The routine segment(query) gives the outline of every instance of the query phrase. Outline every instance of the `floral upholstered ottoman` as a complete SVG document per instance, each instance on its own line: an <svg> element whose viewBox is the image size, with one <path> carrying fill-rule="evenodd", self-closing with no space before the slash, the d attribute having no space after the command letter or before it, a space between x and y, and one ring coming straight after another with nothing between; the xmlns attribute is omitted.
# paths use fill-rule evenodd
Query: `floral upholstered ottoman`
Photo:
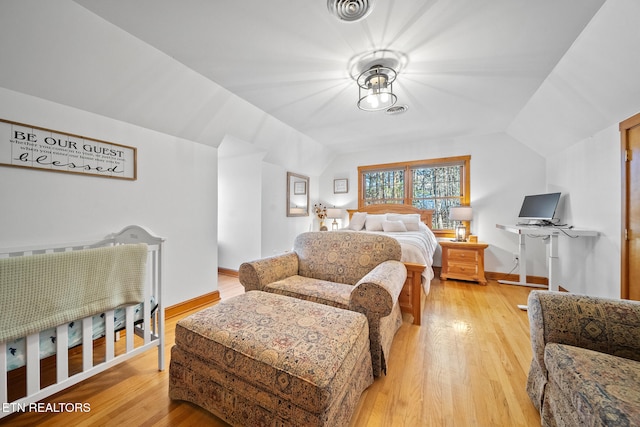
<svg viewBox="0 0 640 427"><path fill-rule="evenodd" d="M171 353L169 395L173 399L185 400L197 404L233 425L347 426L362 393L373 381L367 318L359 313L280 295L258 291L251 291L222 302L179 321L176 326L175 343Z"/></svg>

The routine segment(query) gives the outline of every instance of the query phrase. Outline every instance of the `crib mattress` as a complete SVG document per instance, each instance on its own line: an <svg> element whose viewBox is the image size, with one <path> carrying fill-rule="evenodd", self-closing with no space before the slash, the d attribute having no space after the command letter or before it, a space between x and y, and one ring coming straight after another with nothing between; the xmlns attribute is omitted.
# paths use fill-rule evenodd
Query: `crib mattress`
<svg viewBox="0 0 640 427"><path fill-rule="evenodd" d="M6 342L7 362L7 372L25 365L26 357L26 338L20 338L18 339ZM51 328L40 332L39 337L39 358L42 359L56 354L56 328ZM82 344L82 322L78 320L70 323L68 327L68 348L72 348ZM93 326L92 336L94 340L105 336L105 324L104 313L93 316L92 326ZM126 321L124 308L119 308L114 311L114 331L124 330ZM134 323L143 320L143 303L134 306ZM157 306L153 298L151 300L153 312Z"/></svg>

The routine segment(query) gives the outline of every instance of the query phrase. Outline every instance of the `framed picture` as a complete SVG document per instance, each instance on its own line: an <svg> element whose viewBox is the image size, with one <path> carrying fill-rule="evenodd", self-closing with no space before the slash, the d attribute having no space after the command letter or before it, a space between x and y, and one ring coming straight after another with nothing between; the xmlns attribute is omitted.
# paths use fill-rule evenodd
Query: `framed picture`
<svg viewBox="0 0 640 427"><path fill-rule="evenodd" d="M334 194L343 193L347 193L348 191L348 179L334 179Z"/></svg>
<svg viewBox="0 0 640 427"><path fill-rule="evenodd" d="M302 181L297 181L295 182L294 183L294 195L305 195L306 193L306 182Z"/></svg>

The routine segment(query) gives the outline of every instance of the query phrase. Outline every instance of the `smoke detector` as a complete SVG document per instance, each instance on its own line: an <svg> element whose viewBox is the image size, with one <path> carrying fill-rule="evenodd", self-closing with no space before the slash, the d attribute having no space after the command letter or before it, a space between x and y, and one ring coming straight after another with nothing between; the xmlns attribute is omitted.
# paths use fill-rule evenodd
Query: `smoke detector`
<svg viewBox="0 0 640 427"><path fill-rule="evenodd" d="M342 21L347 22L356 22L365 18L371 12L373 5L373 0L327 0L327 7L332 14Z"/></svg>

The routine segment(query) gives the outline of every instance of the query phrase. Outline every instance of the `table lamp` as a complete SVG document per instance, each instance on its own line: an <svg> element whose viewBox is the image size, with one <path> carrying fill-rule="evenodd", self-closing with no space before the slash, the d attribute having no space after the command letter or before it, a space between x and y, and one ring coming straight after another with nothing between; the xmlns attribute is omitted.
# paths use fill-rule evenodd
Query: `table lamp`
<svg viewBox="0 0 640 427"><path fill-rule="evenodd" d="M332 231L337 230L338 230L338 224L337 219L342 217L343 216L342 209L337 208L333 207L335 208L328 208L327 211L327 218L333 219L332 226Z"/></svg>
<svg viewBox="0 0 640 427"><path fill-rule="evenodd" d="M467 231L463 221L470 221L472 218L472 208L469 206L457 206L450 208L449 219L456 221L459 221L459 225L456 228L456 241L466 241L467 235Z"/></svg>

